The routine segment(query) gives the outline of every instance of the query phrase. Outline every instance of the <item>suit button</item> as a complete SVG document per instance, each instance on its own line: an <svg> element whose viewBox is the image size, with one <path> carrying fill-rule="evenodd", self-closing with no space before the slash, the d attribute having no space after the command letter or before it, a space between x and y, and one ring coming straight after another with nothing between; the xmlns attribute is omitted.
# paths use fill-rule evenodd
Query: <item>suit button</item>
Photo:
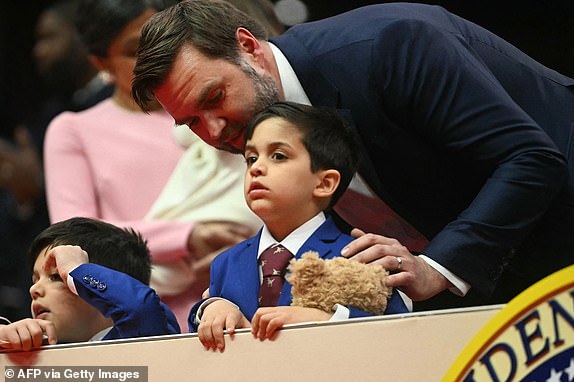
<svg viewBox="0 0 574 382"><path fill-rule="evenodd" d="M89 284L91 283L94 278L93 276L88 274L89 275L86 275L82 278L84 282L84 283Z"/></svg>
<svg viewBox="0 0 574 382"><path fill-rule="evenodd" d="M97 284L97 290L101 291L105 291L107 289L107 285L103 282L101 282Z"/></svg>

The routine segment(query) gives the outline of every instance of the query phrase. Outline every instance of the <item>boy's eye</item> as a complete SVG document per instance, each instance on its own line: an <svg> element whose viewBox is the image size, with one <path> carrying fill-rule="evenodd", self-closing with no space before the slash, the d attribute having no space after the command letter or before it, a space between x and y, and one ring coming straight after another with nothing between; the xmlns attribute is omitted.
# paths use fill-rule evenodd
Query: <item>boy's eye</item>
<svg viewBox="0 0 574 382"><path fill-rule="evenodd" d="M276 152L272 154L271 157L273 160L281 161L287 159L286 155L283 154L279 152Z"/></svg>
<svg viewBox="0 0 574 382"><path fill-rule="evenodd" d="M55 274L50 274L49 276L49 280L52 281L56 282L61 281L62 281L62 280L59 274L57 273L53 273Z"/></svg>
<svg viewBox="0 0 574 382"><path fill-rule="evenodd" d="M249 166L256 162L257 158L257 156L255 155L247 155L245 158L246 164Z"/></svg>

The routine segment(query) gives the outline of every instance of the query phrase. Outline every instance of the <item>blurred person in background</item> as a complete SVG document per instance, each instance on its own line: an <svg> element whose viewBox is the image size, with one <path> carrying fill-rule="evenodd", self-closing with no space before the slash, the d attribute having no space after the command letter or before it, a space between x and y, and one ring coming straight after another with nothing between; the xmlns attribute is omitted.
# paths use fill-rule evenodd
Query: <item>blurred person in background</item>
<svg viewBox="0 0 574 382"><path fill-rule="evenodd" d="M131 97L131 84L141 28L150 17L175 2L158 0L82 0L80 4L77 21L79 34L90 55L90 59L102 72L106 72L115 87L113 95L90 108L79 112L64 112L54 119L47 130L44 148L46 191L50 219L52 223L79 216L102 220L120 227L136 229L148 241L152 259L151 286L174 312L181 326L185 327L190 308L208 287L209 265L213 256L224 247L235 244L249 236L261 223L246 206L242 194L242 172L236 168L246 166L241 158L218 152L193 136L187 129L174 129L172 119L156 102L147 113L143 112Z"/></svg>
<svg viewBox="0 0 574 382"><path fill-rule="evenodd" d="M15 127L2 126L3 131L13 131L0 140L0 243L2 250L0 257L0 314L15 320L29 315L28 286L30 281L25 254L32 239L49 224L45 201L42 164L42 148L45 129L53 117L66 110L81 110L110 95L112 89L98 74L97 68L89 62L86 51L78 39L74 23L77 4L75 0L54 1L41 11L37 19L34 32L35 40L31 55L39 82L37 89L26 89L31 102L36 96L43 99L31 115L15 119Z"/></svg>
<svg viewBox="0 0 574 382"><path fill-rule="evenodd" d="M270 36L279 35L285 31L285 27L279 19L275 11L273 2L269 0L226 0L230 3L243 12L251 16L267 29Z"/></svg>

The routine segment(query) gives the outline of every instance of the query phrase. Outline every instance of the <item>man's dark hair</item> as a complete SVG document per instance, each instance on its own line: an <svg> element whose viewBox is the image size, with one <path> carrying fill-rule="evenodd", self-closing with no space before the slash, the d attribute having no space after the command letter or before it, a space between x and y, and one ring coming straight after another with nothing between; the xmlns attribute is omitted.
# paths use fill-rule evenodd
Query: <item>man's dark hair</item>
<svg viewBox="0 0 574 382"><path fill-rule="evenodd" d="M108 223L93 219L80 217L76 217L53 224L40 233L30 245L29 256L33 265L37 258L45 248L51 248L61 245L75 245L79 246L88 253L90 263L98 264L127 274L149 286L151 271L151 262L149 250L145 241L140 234L132 229L124 229Z"/></svg>
<svg viewBox="0 0 574 382"><path fill-rule="evenodd" d="M165 81L181 48L186 45L191 45L209 58L222 58L234 63L239 62L239 50L236 34L237 29L242 27L250 31L256 39L266 40L268 36L265 28L251 17L240 11L228 2L220 0L184 0L176 5L154 15L147 21L142 30L132 86L132 96L143 110L147 110L148 102L155 99L153 91Z"/></svg>
<svg viewBox="0 0 574 382"><path fill-rule="evenodd" d="M334 205L347 188L358 167L359 159L358 141L355 133L335 109L324 107L316 107L290 102L278 102L268 107L256 115L245 130L245 142L252 138L254 131L260 123L268 119L277 117L283 119L301 131L303 143L309 153L311 162L311 171L316 172L320 170L335 169L340 173L341 179L338 187L332 197L329 207Z"/></svg>

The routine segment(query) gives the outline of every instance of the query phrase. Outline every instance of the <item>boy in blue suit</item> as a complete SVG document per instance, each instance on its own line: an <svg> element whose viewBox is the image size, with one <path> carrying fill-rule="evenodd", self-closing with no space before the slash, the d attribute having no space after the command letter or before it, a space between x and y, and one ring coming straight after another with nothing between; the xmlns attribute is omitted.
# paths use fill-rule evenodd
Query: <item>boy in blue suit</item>
<svg viewBox="0 0 574 382"><path fill-rule="evenodd" d="M245 132L245 157L247 166L244 190L248 207L263 220L265 225L256 236L245 241L220 254L211 264L210 298L195 305L190 313L190 330L197 330L200 340L206 348L224 350L224 329L232 333L234 329L251 326L253 334L261 340L271 338L284 324L365 316L369 314L350 307L335 306L332 314L317 309L291 306L291 285L285 282L276 307L259 307L258 295L262 279L258 258L264 250L279 243L298 258L307 251L316 251L324 259L339 256L342 249L353 239L339 230L332 219L323 212L331 208L345 190L356 170L358 164L357 143L351 131L334 111L286 102L272 105L256 116ZM409 312L399 294L394 292L388 303L386 313Z"/></svg>
<svg viewBox="0 0 574 382"><path fill-rule="evenodd" d="M52 225L39 234L31 245L30 254L33 265L33 284L30 288L32 319L24 319L8 325L0 325L0 347L27 350L41 346L45 340L49 344L104 340L180 333L180 329L173 313L160 300L156 293L148 286L151 272L150 257L146 243L138 233L103 222L87 218L72 218Z"/></svg>

